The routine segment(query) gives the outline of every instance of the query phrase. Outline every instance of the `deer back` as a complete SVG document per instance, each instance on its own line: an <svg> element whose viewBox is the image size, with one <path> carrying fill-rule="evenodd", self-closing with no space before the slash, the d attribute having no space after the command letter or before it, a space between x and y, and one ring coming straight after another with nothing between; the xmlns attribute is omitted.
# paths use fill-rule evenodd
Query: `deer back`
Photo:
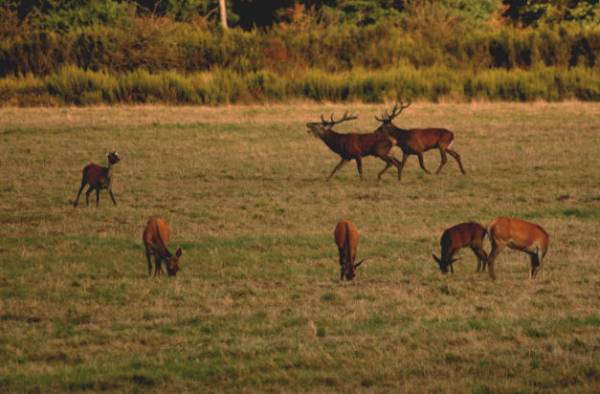
<svg viewBox="0 0 600 394"><path fill-rule="evenodd" d="M441 240L441 245L443 249L446 245L446 249L451 246L460 248L472 245L473 244L481 244L485 237L486 231L484 227L475 222L470 222L466 223L462 223L454 226L444 231Z"/></svg>
<svg viewBox="0 0 600 394"><path fill-rule="evenodd" d="M91 185L98 186L108 185L108 171L107 167L103 167L94 163L93 163L86 166L83 171L86 182Z"/></svg>
<svg viewBox="0 0 600 394"><path fill-rule="evenodd" d="M487 228L490 238L497 242L499 241L508 244L517 248L526 250L533 246L538 246L543 249L547 248L549 241L549 236L545 230L540 226L521 219L509 217L498 217L488 224Z"/></svg>
<svg viewBox="0 0 600 394"><path fill-rule="evenodd" d="M166 222L163 218L157 217L155 218L150 218L144 231L143 236L143 241L146 246L156 252L163 258L168 258L172 254L168 251L167 247L170 237L170 230Z"/></svg>
<svg viewBox="0 0 600 394"><path fill-rule="evenodd" d="M358 231L352 222L347 220L340 220L335 228L334 235L335 239L340 255L340 264L344 263L345 264L354 265L359 237Z"/></svg>

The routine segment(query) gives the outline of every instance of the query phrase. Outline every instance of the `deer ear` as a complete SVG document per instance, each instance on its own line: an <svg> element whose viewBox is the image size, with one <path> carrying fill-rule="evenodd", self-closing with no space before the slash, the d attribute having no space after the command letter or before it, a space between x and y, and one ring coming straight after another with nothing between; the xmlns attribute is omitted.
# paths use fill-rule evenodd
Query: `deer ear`
<svg viewBox="0 0 600 394"><path fill-rule="evenodd" d="M440 260L436 255L432 254L432 255L434 259L437 263L441 264L441 261Z"/></svg>
<svg viewBox="0 0 600 394"><path fill-rule="evenodd" d="M181 245L176 252L176 257L178 258L180 257L182 253L182 250Z"/></svg>
<svg viewBox="0 0 600 394"><path fill-rule="evenodd" d="M358 268L366 259L364 259L362 260L358 263L354 265L354 268Z"/></svg>
<svg viewBox="0 0 600 394"><path fill-rule="evenodd" d="M449 265L456 261L457 261L457 259L453 259L449 261L448 264Z"/></svg>

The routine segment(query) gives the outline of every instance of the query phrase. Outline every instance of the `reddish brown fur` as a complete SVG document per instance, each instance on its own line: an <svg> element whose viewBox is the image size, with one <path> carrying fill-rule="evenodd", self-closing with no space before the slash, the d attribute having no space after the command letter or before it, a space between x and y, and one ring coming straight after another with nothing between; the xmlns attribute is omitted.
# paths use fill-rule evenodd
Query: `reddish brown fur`
<svg viewBox="0 0 600 394"><path fill-rule="evenodd" d="M469 246L477 257L477 273L481 270L483 261L483 272L485 269L487 255L482 245L486 235L486 230L480 224L473 222L459 224L445 230L440 240L441 250L441 259L433 255L435 261L439 264L441 271L446 274L449 266L453 274L453 262L457 260L453 258L460 249Z"/></svg>
<svg viewBox="0 0 600 394"><path fill-rule="evenodd" d="M344 275L348 281L354 278L356 269L362 262L355 264L356 255L359 238L359 234L356 228L352 222L348 220L342 220L337 223L334 233L335 242L338 247L339 257L339 262L341 270L340 280L344 281Z"/></svg>
<svg viewBox="0 0 600 394"><path fill-rule="evenodd" d="M549 236L545 230L540 226L521 219L506 217L498 217L487 225L487 232L493 245L488 260L489 273L491 278L495 279L494 267L493 263L500 252L507 246L510 248L522 251L530 255L530 263L529 278L532 279L542 267L542 261L546 254L549 243Z"/></svg>
<svg viewBox="0 0 600 394"><path fill-rule="evenodd" d="M308 132L323 140L327 146L341 157L341 161L333 170L326 180L328 180L343 166L352 160L356 161L360 178L362 181L362 157L375 156L388 163L385 169L378 174L378 182L383 173L389 166L393 165L398 168L398 179L400 179L400 172L401 164L392 156L390 152L396 141L391 137L384 135L372 133L366 134L351 133L347 134L340 134L335 132L331 128L333 122L328 123L324 121L321 123L307 123Z"/></svg>
<svg viewBox="0 0 600 394"><path fill-rule="evenodd" d="M89 205L89 194L94 190L96 190L96 207L99 203L99 191L106 188L115 206L116 204L112 191L112 174L113 176L112 166L120 161L116 150L113 152L107 154L108 160L108 167L103 167L93 163L86 166L83 170L81 185L77 195L76 201L73 203L75 208L78 204L78 200L82 191L86 185L90 185L89 189L86 192L86 205Z"/></svg>
<svg viewBox="0 0 600 394"><path fill-rule="evenodd" d="M143 240L145 248L148 265L149 276L152 272L151 256L155 257L155 269L154 276L161 275L162 271L161 263L163 259L168 262L167 269L169 276L175 276L179 268L179 261L182 251L181 247L179 247L174 257L167 248L170 237L170 230L166 222L163 218L157 217L155 218L150 218L143 233Z"/></svg>
<svg viewBox="0 0 600 394"><path fill-rule="evenodd" d="M396 144L403 152L403 158L399 172L399 176L409 156L414 155L418 156L420 166L427 174L431 173L425 168L423 156L424 152L435 148L439 149L441 157L441 162L435 173L438 174L447 161L446 153L449 153L457 162L462 173L466 174L461 162L460 155L451 147L454 139L454 135L451 131L441 128L413 129L403 129L399 128L392 123L393 118L400 114L402 110L411 104L399 108L397 104L390 115L386 113L380 118L375 118L383 123L375 131L375 133L382 133L391 136L396 140ZM388 166L383 171L387 171Z"/></svg>

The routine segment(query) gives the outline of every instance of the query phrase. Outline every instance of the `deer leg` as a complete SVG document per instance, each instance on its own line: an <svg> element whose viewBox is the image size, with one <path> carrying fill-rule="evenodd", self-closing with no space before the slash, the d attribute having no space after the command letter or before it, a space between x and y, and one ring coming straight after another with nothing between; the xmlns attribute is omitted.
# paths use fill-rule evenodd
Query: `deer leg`
<svg viewBox="0 0 600 394"><path fill-rule="evenodd" d="M397 167L398 171L398 181L400 181L401 171L402 164L394 157L390 154L388 157L391 163L392 164ZM389 162L388 165L389 167Z"/></svg>
<svg viewBox="0 0 600 394"><path fill-rule="evenodd" d="M462 174L466 174L466 172L463 167L460 157L460 156L457 152L450 148L448 148L448 153L456 160L459 165L460 171L461 169Z"/></svg>
<svg viewBox="0 0 600 394"><path fill-rule="evenodd" d="M146 255L148 266L149 276L153 275L152 274L152 270L151 255L150 251L146 248Z"/></svg>
<svg viewBox="0 0 600 394"><path fill-rule="evenodd" d="M485 251L481 246L482 245L471 245L471 248L477 258L477 271L475 272L484 272L486 268L486 265L487 255Z"/></svg>
<svg viewBox="0 0 600 394"><path fill-rule="evenodd" d="M74 208L77 207L78 201L82 192L86 185L85 181L84 183L83 181L82 184L78 192L77 197L74 203Z"/></svg>
<svg viewBox="0 0 600 394"><path fill-rule="evenodd" d="M114 203L115 207L117 205L115 200L111 189L109 187L108 191L113 203Z"/></svg>
<svg viewBox="0 0 600 394"><path fill-rule="evenodd" d="M381 177L388 169L392 164L389 162L387 162L386 165L382 171L378 174L377 181L379 182L381 178Z"/></svg>
<svg viewBox="0 0 600 394"><path fill-rule="evenodd" d="M409 156L408 154L404 153L403 154L402 162L400 163L400 167L398 171L398 182L400 182L401 178L401 174L404 167L406 163Z"/></svg>
<svg viewBox="0 0 600 394"><path fill-rule="evenodd" d="M155 256L155 266L154 277L160 276L162 272L161 262L161 258L159 256Z"/></svg>
<svg viewBox="0 0 600 394"><path fill-rule="evenodd" d="M539 265L537 271L536 269L536 274L540 271L542 271L542 275L544 275L542 270L543 268L543 259L546 252L547 251L543 251L543 253L538 247L537 256Z"/></svg>
<svg viewBox="0 0 600 394"><path fill-rule="evenodd" d="M359 173L360 178L361 182L363 180L362 173L362 161L360 157L356 157L357 168Z"/></svg>
<svg viewBox="0 0 600 394"><path fill-rule="evenodd" d="M530 279L534 278L537 274L542 268L542 262L543 256L538 246L536 253L535 254L531 254L531 264Z"/></svg>
<svg viewBox="0 0 600 394"><path fill-rule="evenodd" d="M99 205L99 202L100 188L96 188L96 207L100 206Z"/></svg>
<svg viewBox="0 0 600 394"><path fill-rule="evenodd" d="M350 161L343 158L340 163L335 167L327 179L327 181L341 168Z"/></svg>
<svg viewBox="0 0 600 394"><path fill-rule="evenodd" d="M436 174L437 174L441 171L442 167L446 164L447 161L446 150L441 147L439 148L441 157L441 162L438 168L435 173Z"/></svg>
<svg viewBox="0 0 600 394"><path fill-rule="evenodd" d="M490 276L491 280L495 280L494 265L494 261L500 252L504 249L505 245L492 242L492 250L488 258L488 269Z"/></svg>
<svg viewBox="0 0 600 394"><path fill-rule="evenodd" d="M529 267L529 278L530 280L533 279L536 267L537 267L536 255L534 253L530 253L529 256L530 256Z"/></svg>
<svg viewBox="0 0 600 394"><path fill-rule="evenodd" d="M94 190L94 186L91 186L90 184L90 186L86 192L86 206L89 206L89 194Z"/></svg>
<svg viewBox="0 0 600 394"><path fill-rule="evenodd" d="M445 260L450 269L451 274L454 274L453 267L453 262L451 262L453 258L457 253L460 249L460 248L449 250L447 258Z"/></svg>
<svg viewBox="0 0 600 394"><path fill-rule="evenodd" d="M428 174L432 174L425 168L424 164L424 161L422 153L417 153L417 154L419 161L420 167Z"/></svg>

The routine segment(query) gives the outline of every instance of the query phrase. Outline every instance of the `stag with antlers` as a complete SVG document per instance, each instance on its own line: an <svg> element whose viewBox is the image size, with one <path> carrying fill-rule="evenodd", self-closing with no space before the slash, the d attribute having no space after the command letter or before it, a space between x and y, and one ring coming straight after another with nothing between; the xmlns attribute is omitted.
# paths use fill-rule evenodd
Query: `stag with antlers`
<svg viewBox="0 0 600 394"><path fill-rule="evenodd" d="M396 142L394 138L388 135L372 133L366 134L351 133L347 134L339 134L331 129L335 125L347 121L356 119L357 116L349 116L347 111L341 120L334 120L333 114L328 122L321 114L321 123L307 123L308 133L323 140L327 146L341 157L341 161L335 167L327 179L328 180L341 168L346 164L352 160L356 161L359 174L362 182L362 158L368 156L375 156L386 162L386 168L378 174L378 182L383 173L389 166L393 165L398 168L398 180L400 180L401 163L391 155L390 151Z"/></svg>
<svg viewBox="0 0 600 394"><path fill-rule="evenodd" d="M466 174L461 161L460 156L452 147L454 136L452 132L446 129L437 128L419 129L403 129L399 128L392 123L392 120L399 115L403 110L411 105L411 102L405 105L402 101L399 105L397 102L390 115L387 111L380 117L375 116L376 120L382 123L375 131L375 133L382 133L392 137L396 140L396 144L403 152L403 157L399 173L399 181L402 170L409 156L414 155L418 156L420 166L426 173L431 174L425 167L423 159L423 153L428 150L438 148L441 155L441 162L435 174L438 174L447 161L446 153L448 153L457 161L462 173ZM389 163L382 173L390 167Z"/></svg>

